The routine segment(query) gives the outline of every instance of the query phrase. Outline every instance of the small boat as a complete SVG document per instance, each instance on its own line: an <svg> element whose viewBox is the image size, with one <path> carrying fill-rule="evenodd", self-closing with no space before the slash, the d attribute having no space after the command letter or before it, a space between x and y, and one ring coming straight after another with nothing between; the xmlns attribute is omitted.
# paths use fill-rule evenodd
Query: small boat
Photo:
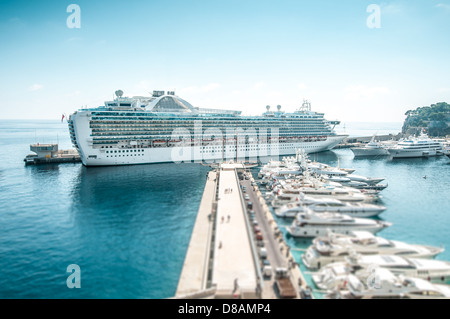
<svg viewBox="0 0 450 319"><path fill-rule="evenodd" d="M385 206L363 203L357 203L343 202L329 197L317 198L309 196L304 196L298 201L289 203L275 210L275 214L279 217L288 218L295 218L298 213L306 212L308 209L316 213L331 212L335 212L344 214L355 217L371 217L376 216L383 212L386 208Z"/></svg>
<svg viewBox="0 0 450 319"><path fill-rule="evenodd" d="M331 263L323 267L311 277L318 288L326 290L333 289L343 284L349 274L353 274L359 277L363 276L368 277L374 268L384 268L389 270L395 275L400 275L419 278L435 283L447 283L450 279L450 262L430 259L414 258L410 258L392 255L372 255L364 256L357 254L352 254L352 256L344 258L346 261Z"/></svg>
<svg viewBox="0 0 450 319"><path fill-rule="evenodd" d="M389 155L389 153L386 149L384 145L380 142L375 141L375 137L374 135L369 143L364 146L365 147L351 148L351 149L354 154L355 157L372 156L385 156Z"/></svg>
<svg viewBox="0 0 450 319"><path fill-rule="evenodd" d="M349 178L351 181L362 182L371 185L377 184L384 180L384 178L375 178L362 176L358 175L350 174L345 177Z"/></svg>
<svg viewBox="0 0 450 319"><path fill-rule="evenodd" d="M406 298L409 299L450 299L450 286L438 284L434 284L422 279L412 277L396 276L387 269L377 268L373 270L370 278L359 278L354 275L348 275L346 280L343 286L329 292L324 299L393 299L391 298L400 299Z"/></svg>
<svg viewBox="0 0 450 319"><path fill-rule="evenodd" d="M444 251L444 248L421 245L413 245L398 241L388 240L384 238L376 236L366 231L355 231L350 235L345 235L329 232L327 236L315 238L312 244L302 256L302 260L305 266L309 269L320 269L320 267L336 262L343 261L354 252L365 255L377 255L381 254L390 255L399 255L403 257L426 258L433 258Z"/></svg>
<svg viewBox="0 0 450 319"><path fill-rule="evenodd" d="M324 180L329 181L341 183L344 182L348 182L352 181L347 177L343 176L335 176L323 175L321 176Z"/></svg>
<svg viewBox="0 0 450 319"><path fill-rule="evenodd" d="M326 212L332 212L339 213L355 217L372 217L377 216L387 209L385 206L371 204L365 203L357 203L343 202L337 200L333 202L328 202L313 204L308 207L312 210L317 213Z"/></svg>
<svg viewBox="0 0 450 319"><path fill-rule="evenodd" d="M390 223L379 220L375 220L363 218L354 218L347 215L336 213L316 213L312 211L305 213L301 213L297 215L291 226L287 228L289 234L294 237L306 237L308 238L326 235L329 230L338 233L348 234L356 230L365 230L372 233L376 233L392 225Z"/></svg>

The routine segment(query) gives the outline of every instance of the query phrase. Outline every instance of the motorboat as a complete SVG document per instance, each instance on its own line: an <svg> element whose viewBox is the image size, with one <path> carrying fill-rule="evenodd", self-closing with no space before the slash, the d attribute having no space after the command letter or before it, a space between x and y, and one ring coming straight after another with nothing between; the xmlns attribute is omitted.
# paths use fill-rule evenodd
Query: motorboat
<svg viewBox="0 0 450 319"><path fill-rule="evenodd" d="M325 295L325 299L405 299L450 299L450 286L438 284L434 284L422 279L412 277L396 276L387 269L379 268L375 268L371 276L365 279L361 279L354 275L348 275L343 287L339 287Z"/></svg>
<svg viewBox="0 0 450 319"><path fill-rule="evenodd" d="M336 212L356 217L371 217L376 216L383 212L386 208L385 206L363 203L354 203L344 202L331 198L316 198L308 196L305 196L297 202L293 202L276 209L275 213L278 217L293 218L300 212L305 212L305 207L317 213L326 212Z"/></svg>
<svg viewBox="0 0 450 319"><path fill-rule="evenodd" d="M390 154L392 158L402 158L425 157L434 156L438 155L442 149L442 144L429 138L423 131L419 137L411 137L407 139L400 141L395 147L391 147L387 149Z"/></svg>
<svg viewBox="0 0 450 319"><path fill-rule="evenodd" d="M308 207L312 210L317 213L324 212L334 212L343 214L355 217L372 217L377 216L387 209L385 206L378 205L365 203L356 203L344 202L337 200L333 202L326 202L313 204Z"/></svg>
<svg viewBox="0 0 450 319"><path fill-rule="evenodd" d="M400 275L419 278L435 283L447 283L450 279L450 262L432 259L416 258L410 258L392 255L371 255L365 256L357 254L353 254L353 256L346 257L345 261L332 263L324 266L317 272L312 275L312 278L317 287L324 290L331 290L341 285L345 282L347 275L353 274L359 277L363 277L367 278L375 268L384 268L389 270L395 275Z"/></svg>
<svg viewBox="0 0 450 319"><path fill-rule="evenodd" d="M386 149L385 145L382 143L375 140L375 136L373 137L372 137L371 141L363 147L359 147L351 148L352 152L353 152L355 157L372 156L385 156L389 155L389 153Z"/></svg>
<svg viewBox="0 0 450 319"><path fill-rule="evenodd" d="M303 264L309 269L320 269L320 267L336 262L345 260L350 254L355 252L364 255L377 255L381 254L388 255L396 255L404 257L425 258L433 258L445 250L440 247L421 245L413 245L398 241L390 240L381 237L375 236L371 233L366 231L355 231L350 235L344 235L330 232L324 237L318 237L314 239L312 244L302 256Z"/></svg>
<svg viewBox="0 0 450 319"><path fill-rule="evenodd" d="M356 218L343 214L326 212L322 213L316 213L311 210L305 213L299 213L291 225L287 229L290 235L294 237L310 237L325 236L329 230L338 233L348 234L352 231L359 230L365 230L372 233L376 233L391 225L391 223L379 220L375 220L364 218Z"/></svg>
<svg viewBox="0 0 450 319"><path fill-rule="evenodd" d="M432 282L441 283L447 283L450 279L450 262L438 260L419 258L414 258L392 255L373 255L365 256L357 254L351 254L350 256L345 258L347 262L366 268L372 265L376 265L380 267L389 269L395 274L421 278Z"/></svg>
<svg viewBox="0 0 450 319"><path fill-rule="evenodd" d="M349 188L332 189L318 188L308 188L310 189L303 188L301 194L285 194L275 195L272 201L272 205L274 208L278 208L284 205L294 202L300 202L302 198L302 194L309 197L314 198L318 198L322 199L326 198L331 199L335 199L344 202L349 202L354 203L359 202L364 203L371 203L379 201L381 197L375 193L361 192L360 190Z"/></svg>
<svg viewBox="0 0 450 319"><path fill-rule="evenodd" d="M312 172L317 174L319 175L338 176L344 177L348 175L348 171L337 168L329 167L323 167L319 165L317 166L308 166L308 167Z"/></svg>
<svg viewBox="0 0 450 319"><path fill-rule="evenodd" d="M351 181L362 182L371 185L377 184L384 180L384 178L377 178L361 176L361 175L350 174L345 177L349 178Z"/></svg>
<svg viewBox="0 0 450 319"><path fill-rule="evenodd" d="M321 179L322 178L327 181L342 183L343 182L348 182L352 181L347 177L345 176L341 176L337 175L338 176L321 175Z"/></svg>

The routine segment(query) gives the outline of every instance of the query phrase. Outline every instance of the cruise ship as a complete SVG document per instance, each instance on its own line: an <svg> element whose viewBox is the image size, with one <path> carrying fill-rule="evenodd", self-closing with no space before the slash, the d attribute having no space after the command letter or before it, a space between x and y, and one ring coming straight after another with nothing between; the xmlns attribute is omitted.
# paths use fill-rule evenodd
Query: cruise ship
<svg viewBox="0 0 450 319"><path fill-rule="evenodd" d="M114 100L105 102L103 107L81 109L70 115L68 122L71 139L74 146L78 151L85 166L123 165L171 162L204 162L211 163L215 161L242 159L256 160L260 158L295 154L297 149L304 149L307 154L329 150L342 141L348 135L337 135L333 129L340 121L328 121L324 119L324 114L312 111L310 103L305 100L300 108L292 113L283 112L280 105L273 112L268 105L262 116L243 116L240 111L197 108L176 95L174 91L153 91L152 97L135 96L131 98L123 96L123 92L119 89Z"/></svg>

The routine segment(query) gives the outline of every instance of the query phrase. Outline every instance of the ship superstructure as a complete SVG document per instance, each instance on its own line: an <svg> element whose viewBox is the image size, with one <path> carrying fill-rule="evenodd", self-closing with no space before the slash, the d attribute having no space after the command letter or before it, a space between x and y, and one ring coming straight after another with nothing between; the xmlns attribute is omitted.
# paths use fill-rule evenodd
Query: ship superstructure
<svg viewBox="0 0 450 319"><path fill-rule="evenodd" d="M247 158L253 159L294 154L297 149L304 149L306 153L310 153L330 150L347 136L336 134L333 129L340 121L328 121L324 119L324 114L312 111L309 101L304 101L302 107L292 113L285 113L278 105L276 111L271 111L269 105L261 116L243 116L240 111L197 108L176 95L174 91L153 91L152 97L135 96L131 98L123 97L123 91L117 90L115 100L105 102L104 106L79 110L72 114L68 121L72 142L77 149L85 166L118 165L170 162L216 161Z"/></svg>

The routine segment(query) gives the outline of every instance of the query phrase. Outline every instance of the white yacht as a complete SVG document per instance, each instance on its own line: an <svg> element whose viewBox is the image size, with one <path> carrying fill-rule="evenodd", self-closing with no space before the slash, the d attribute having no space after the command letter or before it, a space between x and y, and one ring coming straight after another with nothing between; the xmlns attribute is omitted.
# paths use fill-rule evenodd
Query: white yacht
<svg viewBox="0 0 450 319"><path fill-rule="evenodd" d="M312 274L311 278L317 288L327 291L329 290L333 290L337 288L344 287L344 284L347 280L348 276L355 273L355 269L347 262L335 262L322 267L320 270Z"/></svg>
<svg viewBox="0 0 450 319"><path fill-rule="evenodd" d="M327 166L323 166L323 164L321 165L313 166L308 164L308 168L312 171L311 172L321 175L336 176L345 177L349 174L347 170L344 170L339 168L335 168Z"/></svg>
<svg viewBox="0 0 450 319"><path fill-rule="evenodd" d="M418 138L411 138L404 140L400 141L397 146L393 147L387 149L390 154L393 158L404 158L421 157L436 156L442 149L442 144L429 138L427 135L422 132Z"/></svg>
<svg viewBox="0 0 450 319"><path fill-rule="evenodd" d="M364 256L356 254L346 258L346 261L366 268L372 265L377 265L380 267L389 269L395 274L421 278L438 283L444 283L450 281L450 262L437 260L418 258L413 258L391 255L378 255Z"/></svg>
<svg viewBox="0 0 450 319"><path fill-rule="evenodd" d="M355 275L348 275L343 287L339 287L326 295L324 299L390 299L394 298L405 299L450 299L450 285L433 284L425 280L417 278L401 276L396 276L387 269L378 268L374 270L371 280L357 278Z"/></svg>
<svg viewBox="0 0 450 319"><path fill-rule="evenodd" d="M346 281L346 275L353 274L359 277L363 277L367 278L375 268L384 268L389 270L395 275L400 275L419 278L436 283L447 283L450 279L450 262L430 259L416 258L409 258L391 255L372 255L364 256L356 254L350 257L346 257L344 262L339 262L331 263L323 267L311 277L319 289L329 290L341 285Z"/></svg>
<svg viewBox="0 0 450 319"><path fill-rule="evenodd" d="M337 200L334 202L326 202L313 204L308 207L313 211L318 213L323 212L334 212L343 214L355 217L372 217L377 216L387 209L385 206L378 205L365 203L356 203L344 202Z"/></svg>
<svg viewBox="0 0 450 319"><path fill-rule="evenodd" d="M389 186L386 184L369 184L362 182L354 181L350 181L348 182L342 182L342 185L345 186L357 189L361 191L364 190L370 190L375 192L376 193L377 193L383 190Z"/></svg>
<svg viewBox="0 0 450 319"><path fill-rule="evenodd" d="M398 241L388 240L384 238L375 236L371 233L364 231L355 231L350 235L343 235L330 232L327 236L315 238L312 244L302 256L302 260L305 266L309 269L318 269L328 264L340 261L344 261L345 257L351 256L350 254L355 252L363 255L377 255L381 254L390 255L398 255L403 257L426 258L433 258L444 251L444 248L421 245L413 245Z"/></svg>
<svg viewBox="0 0 450 319"><path fill-rule="evenodd" d="M391 225L390 223L382 221L363 218L354 218L350 216L337 213L317 213L310 211L309 212L298 214L292 224L287 229L290 235L294 237L310 237L325 236L329 230L338 233L348 234L356 230L365 230L372 233L376 233Z"/></svg>
<svg viewBox="0 0 450 319"><path fill-rule="evenodd" d="M385 145L380 142L375 141L375 137L374 135L369 143L362 147L351 148L352 152L353 152L355 157L370 156L384 156L389 155L389 153L386 149Z"/></svg>
<svg viewBox="0 0 450 319"><path fill-rule="evenodd" d="M371 217L376 216L383 212L386 208L385 206L363 203L354 203L344 202L331 198L322 198L306 197L298 202L288 204L276 210L275 213L278 217L294 218L299 212L305 212L305 207L317 213L328 212L336 212L355 217Z"/></svg>
<svg viewBox="0 0 450 319"><path fill-rule="evenodd" d="M321 179L322 178L327 181L342 183L343 182L349 182L351 181L348 177L336 175L337 176L321 175Z"/></svg>
<svg viewBox="0 0 450 319"><path fill-rule="evenodd" d="M317 198L309 196L303 196L300 201L291 202L276 209L275 210L275 215L279 217L290 218L295 218L298 213L305 212L309 209L307 207L314 204L323 203L330 203L339 202L338 200L331 198L323 197L325 198Z"/></svg>
<svg viewBox="0 0 450 319"><path fill-rule="evenodd" d="M349 178L351 181L362 182L370 185L374 185L379 183L385 179L383 178L377 178L361 176L359 175L350 174L345 177Z"/></svg>
<svg viewBox="0 0 450 319"><path fill-rule="evenodd" d="M330 185L324 186L309 185L295 188L275 190L276 194L274 197L273 206L279 207L290 202L299 201L301 200L303 196L315 197L326 198L324 197L333 198L341 201L350 202L375 202L379 200L380 196L373 194L364 193L357 189L351 187Z"/></svg>
<svg viewBox="0 0 450 319"><path fill-rule="evenodd" d="M370 203L378 201L380 197L375 194L364 194L360 192L350 191L352 192L342 192L338 191L328 192L325 190L321 191L316 189L317 190L305 190L304 192L307 196L312 198L331 199L335 199L344 202L349 202L353 203L360 202ZM300 202L303 195L287 194L282 194L280 195L275 195L272 201L272 205L274 208L278 208L284 205L295 202Z"/></svg>

